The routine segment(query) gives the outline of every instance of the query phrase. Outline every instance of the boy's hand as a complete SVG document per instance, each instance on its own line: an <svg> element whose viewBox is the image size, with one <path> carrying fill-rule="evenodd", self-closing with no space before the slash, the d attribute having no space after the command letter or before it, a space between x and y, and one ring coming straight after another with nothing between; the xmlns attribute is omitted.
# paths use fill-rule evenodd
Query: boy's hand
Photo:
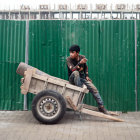
<svg viewBox="0 0 140 140"><path fill-rule="evenodd" d="M81 67L77 66L78 69L81 69L79 68Z"/></svg>
<svg viewBox="0 0 140 140"><path fill-rule="evenodd" d="M92 82L92 81L87 75L86 80L88 81Z"/></svg>
<svg viewBox="0 0 140 140"><path fill-rule="evenodd" d="M87 62L87 60L88 59L84 58L80 61L80 64L83 64Z"/></svg>
<svg viewBox="0 0 140 140"><path fill-rule="evenodd" d="M83 67L81 67L77 66L78 71L82 71L83 69Z"/></svg>
<svg viewBox="0 0 140 140"><path fill-rule="evenodd" d="M80 67L79 71L82 71L83 69L83 67Z"/></svg>

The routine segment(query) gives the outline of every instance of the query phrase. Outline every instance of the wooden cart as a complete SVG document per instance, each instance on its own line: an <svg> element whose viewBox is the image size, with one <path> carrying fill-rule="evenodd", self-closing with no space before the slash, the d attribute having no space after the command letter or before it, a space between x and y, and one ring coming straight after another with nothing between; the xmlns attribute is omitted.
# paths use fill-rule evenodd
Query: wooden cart
<svg viewBox="0 0 140 140"><path fill-rule="evenodd" d="M67 81L47 74L37 69L22 62L21 62L18 67L17 69L17 73L24 77L20 79L22 84L21 87L21 93L24 94L31 93L36 94L32 102L32 112L35 118L39 121L43 123L50 124L56 123L63 118L64 114L65 114L66 108L72 109L81 113L85 113L91 115L104 118L122 122L123 120L119 119L110 115L117 115L117 114L113 112L108 112L111 114L109 115L104 114L100 112L99 112L97 107L90 106L83 103L84 96L89 92L85 85L83 88L71 84Z"/></svg>

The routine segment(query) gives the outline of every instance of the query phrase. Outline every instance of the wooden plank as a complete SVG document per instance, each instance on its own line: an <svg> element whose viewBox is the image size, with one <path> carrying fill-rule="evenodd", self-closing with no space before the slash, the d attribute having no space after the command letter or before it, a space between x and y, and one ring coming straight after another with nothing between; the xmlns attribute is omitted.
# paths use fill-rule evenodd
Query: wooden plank
<svg viewBox="0 0 140 140"><path fill-rule="evenodd" d="M50 83L62 86L65 86L65 83L61 81L50 78L48 80L49 84Z"/></svg>
<svg viewBox="0 0 140 140"><path fill-rule="evenodd" d="M27 71L25 71L24 77L25 75L24 79L24 83L21 85L20 89L21 87L21 93L23 94L27 94L28 90L29 90L29 86L31 81L32 75L32 71L33 73L32 69L27 69Z"/></svg>
<svg viewBox="0 0 140 140"><path fill-rule="evenodd" d="M115 120L113 121L123 122L124 120L118 118L108 115L95 111L90 110L85 108L83 108L82 107L81 112L87 114L94 116L99 117L106 119Z"/></svg>
<svg viewBox="0 0 140 140"><path fill-rule="evenodd" d="M65 87L59 86L57 88L57 93L58 91L61 95L63 92L63 88Z"/></svg>
<svg viewBox="0 0 140 140"><path fill-rule="evenodd" d="M87 104L83 104L83 107L90 110L95 111L99 111L97 107L88 105Z"/></svg>
<svg viewBox="0 0 140 140"><path fill-rule="evenodd" d="M77 91L74 91L73 94L72 98L71 98L73 102L75 105L76 106L77 106L79 97L79 93L81 92Z"/></svg>
<svg viewBox="0 0 140 140"><path fill-rule="evenodd" d="M99 107L92 106L85 104L83 104L83 107L87 109L95 111L99 111L98 108ZM115 112L109 111L108 110L109 115L119 116L119 114Z"/></svg>
<svg viewBox="0 0 140 140"><path fill-rule="evenodd" d="M67 96L66 99L69 104L72 108L73 109L76 111L77 111L77 107L75 106L73 102L69 96Z"/></svg>
<svg viewBox="0 0 140 140"><path fill-rule="evenodd" d="M35 94L37 94L36 86L37 82L38 79L32 77L29 88L29 91L28 92Z"/></svg>
<svg viewBox="0 0 140 140"><path fill-rule="evenodd" d="M40 80L46 81L46 76L44 76L33 73L32 77L33 77Z"/></svg>
<svg viewBox="0 0 140 140"><path fill-rule="evenodd" d="M72 98L73 92L75 90L68 88L66 88L65 91L66 92L62 95L65 97L70 96L68 97Z"/></svg>
<svg viewBox="0 0 140 140"><path fill-rule="evenodd" d="M86 93L88 93L89 92L87 88L83 88L70 84L66 84L66 87L74 90L80 91Z"/></svg>
<svg viewBox="0 0 140 140"><path fill-rule="evenodd" d="M109 111L108 112L110 115L119 116L119 114L115 112Z"/></svg>
<svg viewBox="0 0 140 140"><path fill-rule="evenodd" d="M60 80L52 78L53 77L47 77L48 80L47 81L54 84L62 86L65 86L66 83ZM45 81L46 81L46 76L44 76L38 75L34 73L32 77L33 77L40 80Z"/></svg>
<svg viewBox="0 0 140 140"><path fill-rule="evenodd" d="M83 100L85 96L85 94L84 93L80 93L78 99L77 106L81 105L79 106L81 106L82 105L83 107ZM80 108L81 108L82 107L80 107Z"/></svg>
<svg viewBox="0 0 140 140"><path fill-rule="evenodd" d="M90 92L89 91L87 88L83 88L70 84L65 80L64 80L57 78L53 77L55 78L52 77L48 77L48 82L58 85L63 86L67 85L66 86L66 87L74 90L79 91L86 93ZM46 76L36 75L38 74L33 73L32 77L33 77L40 80L46 81Z"/></svg>
<svg viewBox="0 0 140 140"><path fill-rule="evenodd" d="M39 91L37 92L44 90L45 89L44 84L46 82L38 79L36 83L35 89L37 90L35 91Z"/></svg>

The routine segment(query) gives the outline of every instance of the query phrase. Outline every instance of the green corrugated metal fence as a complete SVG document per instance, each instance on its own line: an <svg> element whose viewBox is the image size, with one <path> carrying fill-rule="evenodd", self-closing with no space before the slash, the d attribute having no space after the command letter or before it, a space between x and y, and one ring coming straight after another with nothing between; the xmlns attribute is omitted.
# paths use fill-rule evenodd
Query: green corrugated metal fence
<svg viewBox="0 0 140 140"><path fill-rule="evenodd" d="M69 54L68 48L73 44L79 44L81 48L81 54L83 54L87 57L88 61L87 63L89 67L89 74L94 83L98 89L104 101L106 107L110 110L135 111L135 53L135 28L134 21L126 20L114 20L116 21L109 20L103 21L85 20L68 20L70 21L62 20L41 20L39 21L29 21L29 64L41 70L54 76L66 79L68 78L67 75L66 59ZM0 93L1 101L1 109L5 110L6 109L10 110L13 109L20 110L18 109L23 109L23 95L19 94L20 83L19 85L20 80L18 75L15 75L16 67L20 61L24 61L25 49L25 22L21 21L0 21L0 29L4 30L3 26L5 25L5 28L10 28L9 33L5 31L0 33L0 36L3 36L4 39L9 37L9 39L4 40L0 37L2 41L8 44L4 51L5 45L0 42L0 49L4 50L0 54L2 54L3 61L0 60L0 64L4 63L4 66L9 58L8 54L10 54L10 64L14 65L14 68L6 69L1 65L1 75L9 74L8 78L12 82L12 78L17 82L12 85L13 91L10 90L11 86L7 84L8 88L7 93L5 90L6 87L5 84L7 80L3 77L0 81L2 84L1 95ZM140 49L140 27L139 29L140 22L137 20L137 31L138 53L138 108L140 111L140 105L139 101L140 97L140 85L139 87L140 79L140 65L139 61L140 57L139 55ZM96 104L91 94L88 94L85 99L85 102L92 105L96 105ZM31 109L31 102L34 95L28 93L28 109ZM13 108L9 105L11 100L13 103ZM19 28L15 28L18 23ZM12 61L13 57L17 58ZM18 39L14 41L14 37ZM5 58L3 54L7 54ZM16 98L16 101L11 99ZM10 40L13 42L10 44ZM5 70L3 73L2 69ZM7 105L10 106L8 109ZM18 55L19 57L17 61ZM15 65L15 61L17 62ZM16 30L13 32L11 31ZM11 44L15 43L14 45Z"/></svg>
<svg viewBox="0 0 140 140"><path fill-rule="evenodd" d="M23 21L8 21L0 20L0 110L22 110L23 108L23 97L20 93L20 76L16 74L16 70L18 65L21 61L24 61L25 51L25 22Z"/></svg>
<svg viewBox="0 0 140 140"><path fill-rule="evenodd" d="M138 84L137 82L138 96L137 102L138 100L138 110L140 110L140 20L138 21L137 22L137 63L138 61L137 66L138 66L137 70L138 70L137 74L138 74L137 78Z"/></svg>

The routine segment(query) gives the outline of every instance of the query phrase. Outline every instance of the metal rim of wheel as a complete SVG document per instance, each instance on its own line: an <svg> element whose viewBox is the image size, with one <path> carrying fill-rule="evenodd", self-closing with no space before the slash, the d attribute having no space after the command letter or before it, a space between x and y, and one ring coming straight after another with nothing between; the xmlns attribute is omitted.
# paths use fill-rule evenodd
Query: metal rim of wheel
<svg viewBox="0 0 140 140"><path fill-rule="evenodd" d="M57 99L51 96L45 96L41 98L40 99L37 104L37 110L40 116L41 116L45 119L52 119L56 117L60 112L60 104Z"/></svg>

